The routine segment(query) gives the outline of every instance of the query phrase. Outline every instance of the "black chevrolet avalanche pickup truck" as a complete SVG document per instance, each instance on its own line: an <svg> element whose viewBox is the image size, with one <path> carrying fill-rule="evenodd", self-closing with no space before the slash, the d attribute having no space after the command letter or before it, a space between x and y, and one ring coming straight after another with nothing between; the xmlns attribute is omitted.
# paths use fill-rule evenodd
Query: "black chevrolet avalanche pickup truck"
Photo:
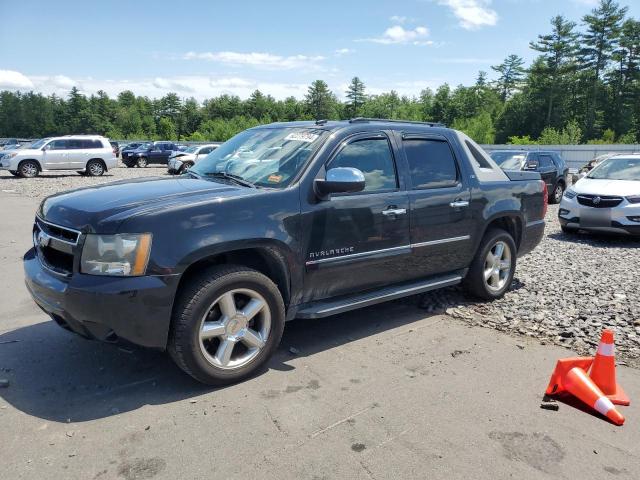
<svg viewBox="0 0 640 480"><path fill-rule="evenodd" d="M357 118L349 121L325 121L272 124L246 130L226 142L180 177L143 178L70 191L45 198L37 212L33 232L34 247L24 255L25 282L35 302L61 326L89 338L111 341L122 339L142 346L167 350L180 368L201 382L212 384L237 381L259 370L278 347L287 319L324 317L389 300L462 283L472 295L488 300L500 297L510 288L518 257L532 250L542 239L547 201L546 185L535 172L504 172L466 134L434 124Z"/></svg>

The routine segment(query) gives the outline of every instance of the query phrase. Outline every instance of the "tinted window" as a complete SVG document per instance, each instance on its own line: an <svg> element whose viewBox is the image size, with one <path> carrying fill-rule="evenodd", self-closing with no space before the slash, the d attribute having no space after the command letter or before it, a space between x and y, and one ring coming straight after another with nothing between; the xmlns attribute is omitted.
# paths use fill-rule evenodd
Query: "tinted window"
<svg viewBox="0 0 640 480"><path fill-rule="evenodd" d="M389 190L397 188L397 181L394 164L388 142L386 138L380 138L378 139L365 139L355 141L345 146L330 162L328 168L349 167L356 168L363 172L365 179L365 191Z"/></svg>
<svg viewBox="0 0 640 480"><path fill-rule="evenodd" d="M53 150L63 150L68 148L67 144L68 140L55 140L48 144L50 149Z"/></svg>
<svg viewBox="0 0 640 480"><path fill-rule="evenodd" d="M210 147L204 147L206 148L202 148L199 152L201 155L210 153L212 150L212 148Z"/></svg>
<svg viewBox="0 0 640 480"><path fill-rule="evenodd" d="M458 175L455 160L447 141L416 139L410 139L403 142L408 162L412 180L413 188L438 188L454 186L458 183Z"/></svg>
<svg viewBox="0 0 640 480"><path fill-rule="evenodd" d="M67 140L67 148L70 149L79 149L83 148L83 140L77 139L71 139Z"/></svg>
<svg viewBox="0 0 640 480"><path fill-rule="evenodd" d="M539 157L539 167L542 168L548 169L549 168L555 168L555 163L554 165L553 161L549 155L542 155L542 153Z"/></svg>

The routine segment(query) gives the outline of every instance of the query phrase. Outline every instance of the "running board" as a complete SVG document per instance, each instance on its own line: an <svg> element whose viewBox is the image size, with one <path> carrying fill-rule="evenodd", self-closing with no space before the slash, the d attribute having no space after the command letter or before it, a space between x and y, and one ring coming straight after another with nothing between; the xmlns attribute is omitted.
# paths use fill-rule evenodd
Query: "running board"
<svg viewBox="0 0 640 480"><path fill-rule="evenodd" d="M300 307L295 314L295 318L310 319L321 318L376 304L441 288L458 284L462 281L462 276L456 274L454 275L448 275L415 282L392 286L347 297L343 297L337 300L333 299L311 303Z"/></svg>

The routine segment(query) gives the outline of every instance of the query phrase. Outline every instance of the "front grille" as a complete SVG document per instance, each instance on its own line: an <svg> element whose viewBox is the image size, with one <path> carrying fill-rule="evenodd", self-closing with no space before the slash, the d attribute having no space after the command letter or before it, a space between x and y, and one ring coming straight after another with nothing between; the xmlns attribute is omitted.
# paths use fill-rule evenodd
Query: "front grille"
<svg viewBox="0 0 640 480"><path fill-rule="evenodd" d="M45 267L57 273L70 276L73 271L74 257L75 249L79 239L80 233L78 231L46 222L37 217L33 229L33 236L34 246L41 262Z"/></svg>
<svg viewBox="0 0 640 480"><path fill-rule="evenodd" d="M618 206L622 202L623 198L616 196L609 196L587 195L578 195L577 198L579 204L595 208L610 208Z"/></svg>

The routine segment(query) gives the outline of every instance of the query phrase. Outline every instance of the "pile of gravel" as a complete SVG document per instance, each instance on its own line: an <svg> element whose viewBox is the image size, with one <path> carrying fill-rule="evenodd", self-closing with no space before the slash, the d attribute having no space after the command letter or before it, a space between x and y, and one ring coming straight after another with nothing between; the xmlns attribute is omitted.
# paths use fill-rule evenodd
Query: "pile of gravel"
<svg viewBox="0 0 640 480"><path fill-rule="evenodd" d="M103 176L97 177L82 176L74 172L63 171L59 172L50 171L41 173L38 177L25 179L12 176L7 170L0 170L0 192L18 194L34 198L43 198L56 193L68 190L115 181L140 177L168 175L166 166L150 166L145 168L132 168L120 167L109 170Z"/></svg>
<svg viewBox="0 0 640 480"><path fill-rule="evenodd" d="M594 354L603 328L611 328L615 333L617 359L636 367L640 367L640 289L637 284L640 277L640 239L624 237L587 234L563 234L557 219L557 206L549 206L544 239L532 253L519 259L512 288L502 299L489 303L474 302L457 287L423 294L419 305L429 312L446 314L474 325L479 325L518 335L522 335L569 347L582 354Z"/></svg>

